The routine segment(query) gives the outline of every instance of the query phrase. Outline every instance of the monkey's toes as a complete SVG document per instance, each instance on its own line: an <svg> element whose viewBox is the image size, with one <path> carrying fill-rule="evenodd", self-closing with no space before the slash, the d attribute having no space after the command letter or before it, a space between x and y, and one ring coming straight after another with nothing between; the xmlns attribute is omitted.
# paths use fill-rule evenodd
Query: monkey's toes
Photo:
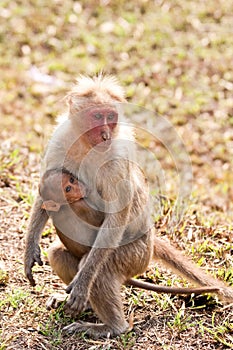
<svg viewBox="0 0 233 350"><path fill-rule="evenodd" d="M70 335L76 333L81 332L86 330L85 323L81 321L77 321L79 322L75 322L67 326L66 326L62 329L62 333Z"/></svg>
<svg viewBox="0 0 233 350"><path fill-rule="evenodd" d="M66 300L66 296L61 294L54 294L56 295L51 295L48 299L46 303L46 308L47 310L56 309L60 307Z"/></svg>
<svg viewBox="0 0 233 350"><path fill-rule="evenodd" d="M69 335L75 333L85 332L85 335L89 336L94 339L110 337L111 336L116 336L127 331L129 327L128 323L124 321L122 325L121 325L113 328L104 324L95 324L87 322L79 321L78 321L67 326L62 329L62 332Z"/></svg>

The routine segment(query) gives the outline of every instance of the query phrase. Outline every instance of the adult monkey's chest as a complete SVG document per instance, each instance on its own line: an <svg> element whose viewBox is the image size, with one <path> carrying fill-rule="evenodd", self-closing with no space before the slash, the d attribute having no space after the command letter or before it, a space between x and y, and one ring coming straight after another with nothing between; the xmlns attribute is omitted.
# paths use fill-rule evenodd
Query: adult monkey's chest
<svg viewBox="0 0 233 350"><path fill-rule="evenodd" d="M105 206L106 202L112 201L116 200L120 193L119 185L125 177L126 180L128 176L127 172L122 168L125 168L125 161L118 157L110 151L104 153L102 152L97 152L96 150L92 150L86 154L82 161L76 164L75 174L74 175L81 181L85 184L87 191L87 196L86 200L89 205L99 210L105 211Z"/></svg>

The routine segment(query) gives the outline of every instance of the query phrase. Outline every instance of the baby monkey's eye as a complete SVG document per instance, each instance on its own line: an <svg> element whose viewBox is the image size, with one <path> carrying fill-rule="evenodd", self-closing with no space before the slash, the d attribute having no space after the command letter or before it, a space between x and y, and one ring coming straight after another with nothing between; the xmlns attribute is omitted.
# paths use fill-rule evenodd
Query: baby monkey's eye
<svg viewBox="0 0 233 350"><path fill-rule="evenodd" d="M70 177L70 183L72 183L73 185L74 181L74 177Z"/></svg>
<svg viewBox="0 0 233 350"><path fill-rule="evenodd" d="M71 186L67 186L65 189L65 192L70 192L71 190Z"/></svg>

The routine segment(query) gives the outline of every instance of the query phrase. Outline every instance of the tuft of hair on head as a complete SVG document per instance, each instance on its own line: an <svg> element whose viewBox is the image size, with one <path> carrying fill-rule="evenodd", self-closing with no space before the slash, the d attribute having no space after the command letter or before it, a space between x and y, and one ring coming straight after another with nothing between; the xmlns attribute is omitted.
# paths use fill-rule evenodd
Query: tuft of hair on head
<svg viewBox="0 0 233 350"><path fill-rule="evenodd" d="M124 91L120 85L115 77L110 75L103 75L102 73L92 78L87 76L81 75L76 79L76 84L72 90L68 93L67 98L68 104L73 106L77 112L78 111L84 109L92 105L106 104L110 103L119 102L126 102Z"/></svg>

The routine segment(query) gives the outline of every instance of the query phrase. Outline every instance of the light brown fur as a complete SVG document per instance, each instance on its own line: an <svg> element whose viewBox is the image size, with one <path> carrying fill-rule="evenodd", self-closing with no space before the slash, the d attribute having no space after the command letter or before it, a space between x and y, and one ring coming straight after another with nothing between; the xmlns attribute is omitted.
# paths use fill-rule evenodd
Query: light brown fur
<svg viewBox="0 0 233 350"><path fill-rule="evenodd" d="M77 202L80 206L75 207L75 219L79 223L69 227L69 219L63 220L65 218L73 219L68 209L64 208L52 216L58 234L62 242L51 247L48 254L50 264L54 270L68 286L66 290L70 295L65 307L66 311L74 315L78 314L85 309L88 301L103 323L99 324L89 324L77 322L65 327L64 332L74 332L86 331L91 337L100 337L110 335L117 335L127 330L128 324L124 317L122 301L120 295L120 287L134 276L144 272L152 258L160 260L200 286L210 286L214 290L218 289L218 294L229 301L233 301L233 289L205 273L181 253L162 240L156 237L149 213L147 184L143 174L137 165L124 157L124 144L118 143L107 146L97 154L88 141L85 131L85 119L91 117L91 109L96 106L101 109L101 105L111 105L115 102L125 102L121 88L109 78L99 77L95 79L85 78L80 79L77 86L68 96L69 110L67 124L54 135L45 156L45 166L47 170L60 167L59 161L63 156L65 168L83 181L89 190L87 203L83 199ZM41 208L42 200L39 195L35 202L26 239L25 262L25 272L31 284L35 284L31 270L35 262L42 263L40 257L39 240L41 232L48 218L46 211ZM107 130L111 135L111 141L121 140L121 126L110 126ZM87 208L94 206L95 211L90 220L88 214L92 211ZM106 201L103 208L101 200ZM116 208L111 202L116 201ZM74 227L78 229L71 234ZM86 237L86 243L81 240ZM130 180L130 186L126 185ZM87 213L82 216L82 212Z"/></svg>
<svg viewBox="0 0 233 350"><path fill-rule="evenodd" d="M104 219L104 214L100 212L98 213L90 207L86 205L85 201L78 203L88 192L84 185L74 178L74 176L63 169L64 170L52 170L45 173L41 181L39 192L44 201L42 207L43 208L49 211L59 211L62 205L70 205L71 209L85 221L94 226L100 227ZM69 269L64 271L63 265L58 269L58 273L62 280L67 284L72 280L78 268L83 264L86 259L88 254L82 255L87 252L86 247L77 246L76 242L70 239L60 231L57 228L57 233L64 245L64 246L58 244L55 249L55 260L62 254L68 259L70 259L70 255L68 255L65 248L75 256L82 257L81 261L77 266L77 263L66 263L65 266L70 266ZM195 288L169 287L144 282L139 280L130 279L126 281L126 285L132 285L141 288L154 291L158 293L185 294L212 292L218 291L218 288L210 287ZM69 191L67 193L67 187L69 187ZM54 246L51 250L54 251ZM54 263L55 266L58 263Z"/></svg>

